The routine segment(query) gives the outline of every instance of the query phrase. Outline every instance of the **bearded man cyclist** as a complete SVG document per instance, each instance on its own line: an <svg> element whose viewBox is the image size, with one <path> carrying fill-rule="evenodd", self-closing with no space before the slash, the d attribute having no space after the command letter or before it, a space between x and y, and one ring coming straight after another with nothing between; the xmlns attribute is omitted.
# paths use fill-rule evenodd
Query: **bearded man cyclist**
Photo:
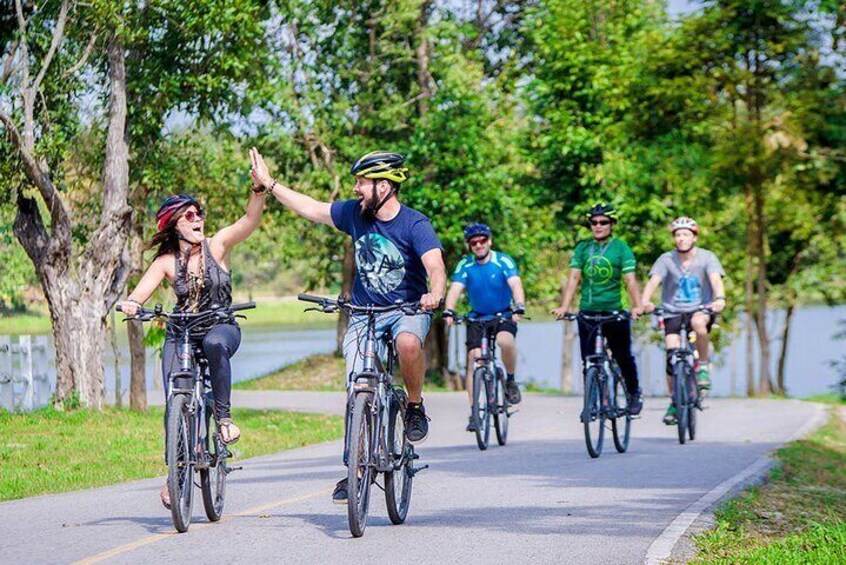
<svg viewBox="0 0 846 565"><path fill-rule="evenodd" d="M672 368L670 364L680 346L681 313L695 312L691 318L689 328L696 332L696 349L699 357L696 363L697 385L702 389L709 389L711 385L709 366L709 333L715 317L704 312L696 312L703 305L715 312L721 312L726 306L723 279L725 273L718 259L712 252L696 246L699 230L697 222L689 217L679 217L671 223L670 230L675 242L675 249L661 255L652 267L649 280L644 289L642 299L646 313L654 310L651 298L658 286L662 284L662 307L666 313L664 317L668 389L672 397ZM662 421L668 425L676 425L676 408L672 401Z"/></svg>
<svg viewBox="0 0 846 565"><path fill-rule="evenodd" d="M431 311L439 307L445 292L446 278L442 247L427 216L400 203L397 196L401 185L408 177L403 156L397 153L376 151L365 154L352 165L350 172L357 179L353 190L358 198L344 201L322 202L288 188L272 178L262 157L256 148L251 148L252 176L256 185L267 190L284 205L309 220L335 227L353 238L356 272L351 300L353 305L389 306L399 300L403 302L420 302L420 308L428 312L410 317L400 311L378 314L376 322L377 338L389 330L393 338L408 396L405 426L406 436L411 443L422 443L428 435L428 421L423 404L422 391L425 369L423 345L431 323ZM358 339L367 323L365 315L352 315L344 341L344 352L348 377L363 368ZM338 503L347 503L347 480L343 479L336 486L332 499Z"/></svg>
<svg viewBox="0 0 846 565"><path fill-rule="evenodd" d="M485 224L473 223L464 229L464 237L471 253L456 266L445 302L444 318L448 326L452 327L455 307L465 287L471 307L470 318L490 316L500 312L510 312L510 317L501 321L498 327L496 340L501 350L506 372L506 393L511 404L518 404L521 400L521 394L515 378L516 362L516 344L517 324L525 311L525 296L517 265L511 257L501 252L492 250L492 230ZM476 358L480 355L483 336L481 328L471 323L467 328L466 346L468 351L467 372L465 384L472 405L472 376ZM475 431L472 414L466 431Z"/></svg>
<svg viewBox="0 0 846 565"><path fill-rule="evenodd" d="M631 315L634 320L643 313L640 301L640 292L636 277L636 259L630 247L623 241L613 236L613 229L617 222L617 211L611 204L597 203L587 211L586 220L592 232L593 239L582 241L577 245L571 260L567 283L560 307L551 312L560 319L570 310L570 306L583 275L585 279L581 292L580 310L587 314L599 314L622 310L621 282L625 284L632 305ZM643 408L636 361L632 352L631 323L627 321L616 321L604 324L603 333L625 380L630 412L637 416ZM597 322L589 322L579 318L578 325L580 348L583 364L594 351L593 339L597 326Z"/></svg>

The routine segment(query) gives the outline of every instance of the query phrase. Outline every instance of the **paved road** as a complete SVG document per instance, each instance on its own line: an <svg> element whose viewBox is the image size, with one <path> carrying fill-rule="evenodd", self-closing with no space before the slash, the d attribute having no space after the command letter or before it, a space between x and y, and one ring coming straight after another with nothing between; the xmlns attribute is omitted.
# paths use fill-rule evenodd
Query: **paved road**
<svg viewBox="0 0 846 565"><path fill-rule="evenodd" d="M685 446L678 445L673 430L660 424L665 400L648 398L643 419L636 421L630 453L618 455L611 444L599 460L587 457L577 417L579 399L528 395L513 420L509 445L480 452L463 428L466 420L465 396L457 394L431 394L426 398L432 423L430 438L418 451L431 468L416 476L411 512L405 526L391 526L377 490L365 538L352 540L347 528L345 507L333 505L329 499L332 486L344 473L339 462L340 442L333 442L244 461L244 470L232 475L224 520L216 524L205 523L201 504L195 504L195 522L187 534L173 534L169 515L157 502L161 479L138 481L116 486L0 504L0 560L5 563L109 562L116 563L181 563L206 559L212 562L369 563L381 560L402 563L617 563L642 563L650 545L682 511L720 483L732 477L818 416L818 407L798 401L710 400L710 409L700 418L699 439Z"/></svg>

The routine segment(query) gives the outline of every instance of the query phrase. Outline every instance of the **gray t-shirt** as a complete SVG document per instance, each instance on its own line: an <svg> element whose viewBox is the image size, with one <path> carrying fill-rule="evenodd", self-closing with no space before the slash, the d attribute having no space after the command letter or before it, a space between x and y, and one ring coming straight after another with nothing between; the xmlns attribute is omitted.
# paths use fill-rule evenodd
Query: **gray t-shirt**
<svg viewBox="0 0 846 565"><path fill-rule="evenodd" d="M656 275L662 279L662 307L669 312L690 312L696 310L699 306L710 303L713 299L713 291L709 275L716 272L725 277L724 271L716 256L710 251L700 248L695 248L695 254L688 268L683 268L681 258L677 250L670 251L661 255L652 267L649 273L650 277Z"/></svg>

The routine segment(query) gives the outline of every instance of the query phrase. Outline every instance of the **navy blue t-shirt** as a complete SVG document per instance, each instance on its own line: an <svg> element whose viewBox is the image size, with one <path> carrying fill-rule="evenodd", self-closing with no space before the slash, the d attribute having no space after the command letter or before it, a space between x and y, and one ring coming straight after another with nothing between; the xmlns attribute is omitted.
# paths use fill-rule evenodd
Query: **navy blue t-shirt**
<svg viewBox="0 0 846 565"><path fill-rule="evenodd" d="M388 306L399 300L406 302L418 301L428 290L426 282L426 271L421 259L422 255L433 249L443 249L427 216L403 205L397 216L390 221L368 220L361 217L359 200L334 201L331 205L331 216L335 226L352 237L354 244L354 254L356 266L356 275L353 287L352 300L353 305L369 305Z"/></svg>

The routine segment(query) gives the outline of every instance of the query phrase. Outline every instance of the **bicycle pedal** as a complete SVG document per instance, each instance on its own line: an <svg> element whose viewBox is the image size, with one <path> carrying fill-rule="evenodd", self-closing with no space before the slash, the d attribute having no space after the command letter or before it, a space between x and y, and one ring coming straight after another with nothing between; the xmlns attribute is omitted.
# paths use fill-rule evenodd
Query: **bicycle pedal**
<svg viewBox="0 0 846 565"><path fill-rule="evenodd" d="M429 464L426 464L419 467L417 467L409 466L409 472L411 477L414 477L417 473L421 471L429 468Z"/></svg>

